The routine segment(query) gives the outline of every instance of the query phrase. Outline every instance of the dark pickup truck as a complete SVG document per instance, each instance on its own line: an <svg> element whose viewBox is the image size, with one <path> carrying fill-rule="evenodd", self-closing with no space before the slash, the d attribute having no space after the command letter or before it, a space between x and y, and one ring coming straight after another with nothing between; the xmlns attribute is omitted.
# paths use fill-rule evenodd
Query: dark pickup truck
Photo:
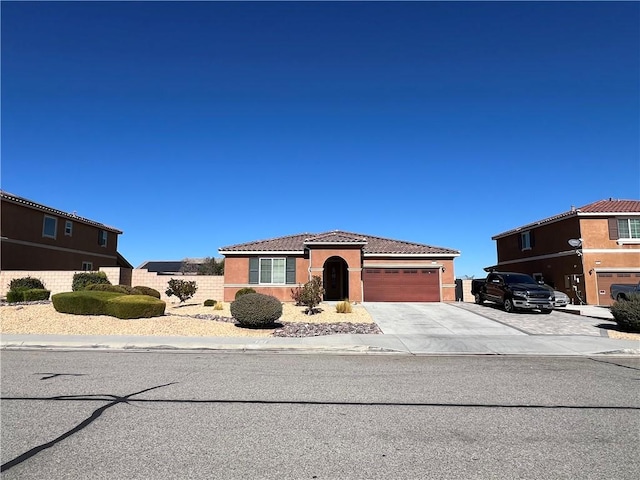
<svg viewBox="0 0 640 480"><path fill-rule="evenodd" d="M483 304L486 300L502 305L505 311L511 313L519 309L528 310L539 310L546 315L552 312L554 299L553 292L537 282L530 276L522 273L502 272L491 272L485 280L472 280L472 293L477 304Z"/></svg>
<svg viewBox="0 0 640 480"><path fill-rule="evenodd" d="M628 300L630 294L635 293L640 293L640 281L637 285L631 284L612 284L610 287L610 292L611 298L617 301L623 301Z"/></svg>

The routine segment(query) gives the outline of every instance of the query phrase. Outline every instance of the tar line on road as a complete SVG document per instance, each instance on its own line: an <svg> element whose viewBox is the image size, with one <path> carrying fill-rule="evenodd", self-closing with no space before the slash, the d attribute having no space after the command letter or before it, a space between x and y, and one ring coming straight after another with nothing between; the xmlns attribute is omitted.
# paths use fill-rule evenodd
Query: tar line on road
<svg viewBox="0 0 640 480"><path fill-rule="evenodd" d="M188 399L140 399L132 397L154 390L179 383L180 382L171 382L166 384L150 387L140 391L123 396L113 395L83 395L44 397L0 397L2 401L72 401L88 402L93 401L100 402L109 401L109 403L98 408L87 418L71 429L54 439L31 449L0 466L0 472L4 472L22 463L43 451L54 446L65 439L84 429L100 417L106 410L120 404L128 404L132 402L141 403L198 404L225 404L290 405L320 405L343 406L438 407L509 409L558 409L581 410L624 410L629 411L640 410L640 407L580 405L507 404L453 403L376 402L330 401L298 401L276 400L240 400L206 399L202 400Z"/></svg>

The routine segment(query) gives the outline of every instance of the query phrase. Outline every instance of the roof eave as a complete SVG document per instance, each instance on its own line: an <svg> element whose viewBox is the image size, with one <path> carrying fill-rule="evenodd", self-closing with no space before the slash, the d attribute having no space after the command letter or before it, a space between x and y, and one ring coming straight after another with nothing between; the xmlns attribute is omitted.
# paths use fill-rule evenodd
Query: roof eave
<svg viewBox="0 0 640 480"><path fill-rule="evenodd" d="M286 251L282 250L253 250L231 251L219 249L218 252L222 255L254 255L258 254L279 255L303 255L305 250L290 250Z"/></svg>
<svg viewBox="0 0 640 480"><path fill-rule="evenodd" d="M363 256L371 258L374 257L409 257L436 258L451 257L451 258L460 256L460 253L364 253Z"/></svg>

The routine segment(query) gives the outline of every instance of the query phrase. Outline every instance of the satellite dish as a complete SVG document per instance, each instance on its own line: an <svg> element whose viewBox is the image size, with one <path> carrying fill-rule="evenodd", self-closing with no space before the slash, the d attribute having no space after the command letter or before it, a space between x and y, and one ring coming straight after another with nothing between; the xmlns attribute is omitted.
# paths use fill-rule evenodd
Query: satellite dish
<svg viewBox="0 0 640 480"><path fill-rule="evenodd" d="M568 243L570 246L575 248L581 246L582 242L582 240L580 239L570 239L569 238Z"/></svg>

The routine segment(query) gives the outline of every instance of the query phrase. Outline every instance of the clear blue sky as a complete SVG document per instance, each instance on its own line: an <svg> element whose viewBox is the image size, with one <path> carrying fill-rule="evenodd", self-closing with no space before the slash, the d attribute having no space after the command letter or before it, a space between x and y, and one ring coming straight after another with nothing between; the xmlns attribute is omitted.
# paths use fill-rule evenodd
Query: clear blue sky
<svg viewBox="0 0 640 480"><path fill-rule="evenodd" d="M2 189L119 228L119 250L135 267L144 261L217 256L218 247L282 235L339 229L457 249L462 253L455 263L456 276L483 275L482 268L496 262L495 234L605 198L638 199L640 195L640 3L636 2L256 2L2 2Z"/></svg>

